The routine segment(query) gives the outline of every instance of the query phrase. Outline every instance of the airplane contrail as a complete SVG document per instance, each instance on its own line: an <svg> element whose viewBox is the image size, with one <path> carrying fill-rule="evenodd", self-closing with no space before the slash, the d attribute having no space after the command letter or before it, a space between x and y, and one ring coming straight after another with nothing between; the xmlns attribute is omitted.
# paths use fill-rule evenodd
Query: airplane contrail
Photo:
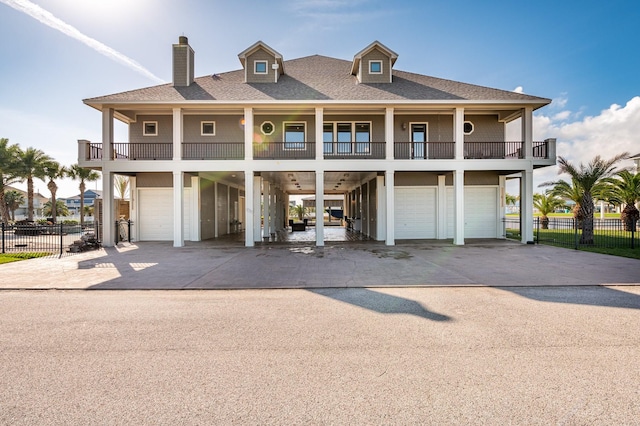
<svg viewBox="0 0 640 426"><path fill-rule="evenodd" d="M157 83L165 83L164 80L156 76L137 62L123 54L104 44L84 34L74 27L68 24L41 7L27 0L0 0L3 3L15 9L28 15L42 23L64 34L81 42L103 55L141 74Z"/></svg>

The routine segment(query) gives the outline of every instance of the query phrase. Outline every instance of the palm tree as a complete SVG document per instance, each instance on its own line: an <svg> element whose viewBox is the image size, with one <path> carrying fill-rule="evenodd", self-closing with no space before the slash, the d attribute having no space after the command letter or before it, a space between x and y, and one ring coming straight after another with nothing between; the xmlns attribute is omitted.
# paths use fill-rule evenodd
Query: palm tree
<svg viewBox="0 0 640 426"><path fill-rule="evenodd" d="M4 224L7 225L9 221L9 211L5 198L5 190L6 186L19 181L16 170L18 159L19 148L17 144L9 145L9 140L5 138L0 138L0 215Z"/></svg>
<svg viewBox="0 0 640 426"><path fill-rule="evenodd" d="M68 176L75 180L76 179L80 181L79 187L80 191L80 223L82 228L84 225L84 198L86 187L86 182L96 181L100 178L100 174L92 169L84 168L77 164L73 164L68 171Z"/></svg>
<svg viewBox="0 0 640 426"><path fill-rule="evenodd" d="M604 160L598 155L586 165L581 163L577 168L564 157L558 156L559 172L569 174L575 187L582 192L582 196L580 200L579 215L582 219L583 223L583 229L580 241L581 244L594 244L593 234L593 217L594 209L593 194L601 192L606 183L606 179L612 176L616 171L614 167L615 163L623 159L628 157L629 153L622 153L608 160Z"/></svg>
<svg viewBox="0 0 640 426"><path fill-rule="evenodd" d="M92 206L84 206L84 215L87 216L92 216L94 211L94 207Z"/></svg>
<svg viewBox="0 0 640 426"><path fill-rule="evenodd" d="M548 229L549 219L547 215L554 212L556 208L561 206L565 203L561 199L553 195L552 191L548 190L544 194L536 193L533 196L533 205L539 212L541 216L540 219L540 224L543 229Z"/></svg>
<svg viewBox="0 0 640 426"><path fill-rule="evenodd" d="M505 201L507 205L511 205L515 206L518 200L519 200L519 196L517 196L510 194L507 193L505 196Z"/></svg>
<svg viewBox="0 0 640 426"><path fill-rule="evenodd" d="M57 210L58 204L56 200L56 193L58 188L55 182L55 178L56 179L64 178L68 172L66 167L62 166L56 161L51 161L46 163L44 167L44 174L49 180L47 186L50 191L51 195L51 206L53 206L50 212L50 214L53 220L53 223L56 223L58 208Z"/></svg>
<svg viewBox="0 0 640 426"><path fill-rule="evenodd" d="M580 206L582 201L583 192L581 188L574 180L570 183L562 179L554 182L546 182L539 185L540 186L555 186L551 189L550 194L563 200L566 202L570 201L574 203L572 210L573 215L576 222L576 227L580 228L582 223L582 215Z"/></svg>
<svg viewBox="0 0 640 426"><path fill-rule="evenodd" d="M11 220L15 222L15 212L24 202L24 195L20 192L15 190L11 190L4 193L4 198L8 211L11 215Z"/></svg>
<svg viewBox="0 0 640 426"><path fill-rule="evenodd" d="M56 207L52 210L52 201L50 200L44 204L43 214L48 217L49 215L53 216L53 212L55 211L61 216L69 216L70 212L63 200L56 200Z"/></svg>
<svg viewBox="0 0 640 426"><path fill-rule="evenodd" d="M304 216L307 212L307 210L303 205L299 204L297 205L291 209L291 212L298 217L299 220L302 220Z"/></svg>
<svg viewBox="0 0 640 426"><path fill-rule="evenodd" d="M27 221L33 221L34 203L34 196L33 179L36 178L44 180L45 176L44 171L45 165L53 160L41 150L30 147L23 151L19 151L19 161L17 165L17 173L20 179L27 180Z"/></svg>
<svg viewBox="0 0 640 426"><path fill-rule="evenodd" d="M116 175L114 179L114 185L117 192L120 198L124 200L126 197L129 186L130 181L128 176L118 175Z"/></svg>
<svg viewBox="0 0 640 426"><path fill-rule="evenodd" d="M625 169L617 173L615 178L606 179L609 186L609 200L615 204L624 204L625 206L621 213L621 219L625 226L625 231L632 231L640 218L640 212L635 205L640 199L640 174L634 174Z"/></svg>

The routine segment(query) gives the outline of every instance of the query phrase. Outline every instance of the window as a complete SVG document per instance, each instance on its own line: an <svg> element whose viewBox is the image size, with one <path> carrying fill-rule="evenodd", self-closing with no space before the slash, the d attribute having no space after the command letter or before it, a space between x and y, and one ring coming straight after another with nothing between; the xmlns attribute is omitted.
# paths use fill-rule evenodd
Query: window
<svg viewBox="0 0 640 426"><path fill-rule="evenodd" d="M267 61L255 61L254 64L254 70L255 74L267 74Z"/></svg>
<svg viewBox="0 0 640 426"><path fill-rule="evenodd" d="M355 152L358 153L370 153L370 123L355 123L355 143L356 141Z"/></svg>
<svg viewBox="0 0 640 426"><path fill-rule="evenodd" d="M261 125L260 129L263 134L268 136L269 135L273 134L275 130L275 128L274 124L270 121L264 121Z"/></svg>
<svg viewBox="0 0 640 426"><path fill-rule="evenodd" d="M284 149L305 149L305 123L284 123Z"/></svg>
<svg viewBox="0 0 640 426"><path fill-rule="evenodd" d="M382 74L382 61L378 60L374 61L369 61L369 73L372 74Z"/></svg>
<svg viewBox="0 0 640 426"><path fill-rule="evenodd" d="M214 136L215 134L215 122L211 121L202 121L201 124L201 136Z"/></svg>
<svg viewBox="0 0 640 426"><path fill-rule="evenodd" d="M469 121L465 121L463 125L465 135L469 135L473 133L474 129L474 127L473 123Z"/></svg>
<svg viewBox="0 0 640 426"><path fill-rule="evenodd" d="M337 127L337 152L342 154L343 153L352 153L352 142L351 123L338 123L336 127Z"/></svg>
<svg viewBox="0 0 640 426"><path fill-rule="evenodd" d="M157 136L158 134L158 128L157 121L144 121L143 124L143 135L146 136Z"/></svg>
<svg viewBox="0 0 640 426"><path fill-rule="evenodd" d="M325 154L367 154L371 152L371 123L366 122L362 123L324 123L323 128L323 138L324 148L323 150Z"/></svg>
<svg viewBox="0 0 640 426"><path fill-rule="evenodd" d="M334 127L332 123L324 123L323 128L323 132L324 154L330 154L334 153Z"/></svg>

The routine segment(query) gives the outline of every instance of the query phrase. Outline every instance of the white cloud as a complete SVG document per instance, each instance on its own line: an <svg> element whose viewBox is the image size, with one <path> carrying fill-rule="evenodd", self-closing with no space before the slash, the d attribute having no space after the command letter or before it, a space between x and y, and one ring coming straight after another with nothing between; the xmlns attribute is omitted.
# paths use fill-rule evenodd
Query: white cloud
<svg viewBox="0 0 640 426"><path fill-rule="evenodd" d="M564 111L563 111L554 115L553 117L553 121L564 121L568 119L571 115L571 111L566 110Z"/></svg>
<svg viewBox="0 0 640 426"><path fill-rule="evenodd" d="M156 76L137 62L112 48L82 33L76 28L56 17L48 11L33 3L27 0L0 0L3 3L13 8L30 16L40 22L64 34L81 42L101 54L143 75L156 83L164 83L164 80Z"/></svg>
<svg viewBox="0 0 640 426"><path fill-rule="evenodd" d="M522 86L520 86L516 87L513 91L513 92L518 93L524 93L524 90Z"/></svg>
<svg viewBox="0 0 640 426"><path fill-rule="evenodd" d="M549 107L553 109L564 109L568 102L567 92L562 92L559 97L553 98L552 101L551 105Z"/></svg>

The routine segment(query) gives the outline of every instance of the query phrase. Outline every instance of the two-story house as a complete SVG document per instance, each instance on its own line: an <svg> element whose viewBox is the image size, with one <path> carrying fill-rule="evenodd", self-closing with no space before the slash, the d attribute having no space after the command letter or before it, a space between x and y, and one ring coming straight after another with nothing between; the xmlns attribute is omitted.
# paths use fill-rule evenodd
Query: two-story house
<svg viewBox="0 0 640 426"><path fill-rule="evenodd" d="M532 170L555 164L555 140L533 141L532 112L550 103L548 99L396 70L397 53L376 41L354 55L352 62L318 55L289 60L261 41L238 54L242 69L194 78L194 52L184 36L173 47L173 83L83 100L102 113L102 142L79 141L79 164L102 171L104 206L113 202L113 179L116 174L130 175L135 240L171 240L176 248L186 241L200 241L231 233L233 224L242 221L246 246L251 246L287 226L287 211L291 194L313 195L317 206L322 206L326 195L342 195L345 217L359 218L363 234L390 245L401 239L450 239L459 246L469 238L502 238L506 178L520 176L522 242L533 241ZM113 134L114 119L129 124L129 141L115 141ZM505 125L519 119L522 136L517 141L505 140ZM113 208L104 209L105 236L114 232ZM324 225L320 219L316 224L316 246L324 245Z"/></svg>

